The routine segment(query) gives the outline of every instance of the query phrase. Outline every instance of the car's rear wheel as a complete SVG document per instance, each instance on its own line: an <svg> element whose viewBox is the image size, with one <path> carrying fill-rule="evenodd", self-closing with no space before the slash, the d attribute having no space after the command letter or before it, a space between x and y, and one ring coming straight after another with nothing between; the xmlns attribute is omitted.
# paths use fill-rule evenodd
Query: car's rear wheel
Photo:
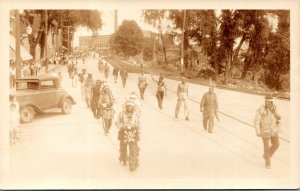
<svg viewBox="0 0 300 191"><path fill-rule="evenodd" d="M70 98L65 98L67 99L64 99L62 107L62 111L64 114L68 114L71 113L72 107L72 102Z"/></svg>
<svg viewBox="0 0 300 191"><path fill-rule="evenodd" d="M27 106L23 107L20 111L20 114L21 122L25 123L29 123L30 122L34 119L35 113L34 108L31 106Z"/></svg>

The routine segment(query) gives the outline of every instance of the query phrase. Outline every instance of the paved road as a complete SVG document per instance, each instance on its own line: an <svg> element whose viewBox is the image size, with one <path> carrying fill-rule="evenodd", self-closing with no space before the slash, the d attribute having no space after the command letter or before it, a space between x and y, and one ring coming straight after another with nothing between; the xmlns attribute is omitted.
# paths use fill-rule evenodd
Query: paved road
<svg viewBox="0 0 300 191"><path fill-rule="evenodd" d="M11 182L8 182L8 186L18 187L43 188L128 188L145 186L149 188L160 188L164 185L168 187L185 188L195 186L205 188L221 184L230 188L239 187L242 182L246 183L250 186L260 184L260 188L277 184L291 174L289 152L290 144L282 141L279 149L274 157L271 170L265 169L262 157L262 144L260 139L255 136L254 129L233 119L220 115L220 123L216 124L214 135L203 131L201 114L199 116L199 105L190 102L191 121L187 122L183 119L182 112L179 119L174 120L174 109L176 98L174 92L168 91L164 104L164 109L159 111L155 97L155 88L148 75L149 86L145 94L145 99L142 103L142 115L141 119L142 127L140 146L140 168L134 172L130 172L127 168L120 165L118 159L118 151L117 130L113 127L108 137L104 136L101 121L93 118L92 114L80 97L80 87L72 88L70 79L68 79L66 67L59 68L64 77L62 86L74 96L77 102L71 114L65 116L59 112L38 115L32 123L22 125L19 143L11 148ZM256 108L262 101L251 95L247 96L243 94L216 90L220 100L222 110L250 119L255 114L248 112ZM137 91L137 75L129 74L127 87L122 89L120 77L118 83L114 83L110 75L109 82L116 99L115 110L117 114L121 109L121 105L130 92ZM85 68L93 74L94 78L104 78L97 70L97 60L90 57L86 61L86 65L79 63L79 68ZM198 101L206 90L203 86L190 85L191 95ZM175 81L166 81L168 87L176 86ZM237 112L245 110L246 114Z"/></svg>

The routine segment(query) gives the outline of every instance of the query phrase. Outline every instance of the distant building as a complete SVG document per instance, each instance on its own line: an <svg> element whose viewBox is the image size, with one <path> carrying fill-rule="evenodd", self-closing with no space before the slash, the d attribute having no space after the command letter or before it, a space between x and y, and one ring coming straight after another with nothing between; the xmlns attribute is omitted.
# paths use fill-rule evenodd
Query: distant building
<svg viewBox="0 0 300 191"><path fill-rule="evenodd" d="M91 36L80 36L79 39L79 49L82 51L89 49L92 49L97 50L101 52L106 52L110 50L110 39L111 35L93 35Z"/></svg>
<svg viewBox="0 0 300 191"><path fill-rule="evenodd" d="M142 31L144 38L150 38L154 35L156 34L152 32L147 30L142 30Z"/></svg>
<svg viewBox="0 0 300 191"><path fill-rule="evenodd" d="M80 36L79 39L79 50L82 51L86 50L91 49L97 50L101 52L105 52L110 51L111 47L110 46L110 41L111 35L99 35L96 33L95 33L91 36ZM150 31L144 30L142 30L143 34L145 38L151 38L151 36L156 33L154 33Z"/></svg>

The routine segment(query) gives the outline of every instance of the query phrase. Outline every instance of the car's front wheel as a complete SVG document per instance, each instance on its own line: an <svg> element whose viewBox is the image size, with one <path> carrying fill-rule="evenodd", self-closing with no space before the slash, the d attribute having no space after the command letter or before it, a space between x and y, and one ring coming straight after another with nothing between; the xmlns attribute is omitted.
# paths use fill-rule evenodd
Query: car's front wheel
<svg viewBox="0 0 300 191"><path fill-rule="evenodd" d="M68 114L71 113L72 107L72 102L70 98L66 98L63 102L62 111L64 114Z"/></svg>
<svg viewBox="0 0 300 191"><path fill-rule="evenodd" d="M34 119L35 113L34 108L31 106L27 106L23 107L20 111L20 114L21 122L25 123L29 123L30 122Z"/></svg>

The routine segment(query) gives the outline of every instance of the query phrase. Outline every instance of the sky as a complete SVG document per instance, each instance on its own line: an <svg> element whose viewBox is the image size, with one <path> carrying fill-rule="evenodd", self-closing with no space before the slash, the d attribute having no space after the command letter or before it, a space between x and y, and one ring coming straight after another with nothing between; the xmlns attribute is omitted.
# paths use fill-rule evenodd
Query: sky
<svg viewBox="0 0 300 191"><path fill-rule="evenodd" d="M118 13L118 26L121 25L122 21L125 20L135 20L142 30L146 30L155 31L155 29L151 26L143 22L143 18L141 17L142 13L141 9L129 9L127 10L118 10L117 15ZM108 35L113 33L114 31L114 10L99 10L101 13L102 20L103 24L101 30L99 30L99 34L102 35ZM79 27L81 28L78 28L74 35L74 46L79 46L79 36L88 36L93 35L91 31L84 27Z"/></svg>

